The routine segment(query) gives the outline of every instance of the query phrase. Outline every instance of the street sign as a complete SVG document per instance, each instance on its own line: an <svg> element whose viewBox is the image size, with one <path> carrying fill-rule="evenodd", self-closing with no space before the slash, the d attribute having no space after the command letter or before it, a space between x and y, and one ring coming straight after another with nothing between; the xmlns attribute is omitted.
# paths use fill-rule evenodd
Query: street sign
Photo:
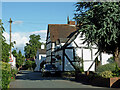
<svg viewBox="0 0 120 90"><path fill-rule="evenodd" d="M10 56L9 58L9 62L13 62L13 60Z"/></svg>

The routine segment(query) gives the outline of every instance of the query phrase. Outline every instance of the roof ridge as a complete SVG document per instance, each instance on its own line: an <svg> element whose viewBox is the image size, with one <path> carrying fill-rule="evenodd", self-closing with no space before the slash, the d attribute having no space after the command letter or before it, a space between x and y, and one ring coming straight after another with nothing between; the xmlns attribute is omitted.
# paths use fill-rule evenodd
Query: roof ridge
<svg viewBox="0 0 120 90"><path fill-rule="evenodd" d="M72 25L70 24L48 24L48 26L51 25ZM76 26L76 25L75 24L75 26Z"/></svg>

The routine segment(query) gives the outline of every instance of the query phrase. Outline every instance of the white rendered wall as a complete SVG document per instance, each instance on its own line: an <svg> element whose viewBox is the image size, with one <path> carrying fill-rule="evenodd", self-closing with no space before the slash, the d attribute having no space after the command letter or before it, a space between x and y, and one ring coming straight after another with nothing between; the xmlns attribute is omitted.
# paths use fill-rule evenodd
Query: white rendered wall
<svg viewBox="0 0 120 90"><path fill-rule="evenodd" d="M100 59L100 55L99 57L98 54L96 54L98 50L99 49L92 49L93 57L93 59L94 61L98 55L98 59L99 61Z"/></svg>
<svg viewBox="0 0 120 90"><path fill-rule="evenodd" d="M55 43L52 43L52 53L55 49Z"/></svg>
<svg viewBox="0 0 120 90"><path fill-rule="evenodd" d="M75 43L73 42L66 47L76 47Z"/></svg>
<svg viewBox="0 0 120 90"><path fill-rule="evenodd" d="M41 45L41 49L45 49L45 45Z"/></svg>
<svg viewBox="0 0 120 90"><path fill-rule="evenodd" d="M82 35L79 34L74 41L75 41L78 46L81 47L86 47L87 45L86 44L88 43L84 43L83 45L83 40L81 39L84 39L84 35L83 37L79 37Z"/></svg>
<svg viewBox="0 0 120 90"><path fill-rule="evenodd" d="M84 67L84 71L87 71L91 65L92 65L92 67L91 67L89 71L95 71L95 62L93 65L92 64L94 62L92 61L84 61L83 66Z"/></svg>
<svg viewBox="0 0 120 90"><path fill-rule="evenodd" d="M102 53L102 59L101 64L104 65L110 63L106 61L108 60L108 59L114 55L110 54Z"/></svg>
<svg viewBox="0 0 120 90"><path fill-rule="evenodd" d="M66 43L61 43L61 47L62 46Z"/></svg>
<svg viewBox="0 0 120 90"><path fill-rule="evenodd" d="M83 61L84 72L85 71L89 70L87 69L90 68L89 71L95 71L95 64L94 60L96 57L95 53L96 53L95 50L85 49L83 49L83 59L84 63ZM92 66L93 61L94 63ZM94 52L92 52L93 50ZM91 69L90 67L91 65Z"/></svg>
<svg viewBox="0 0 120 90"><path fill-rule="evenodd" d="M46 57L46 54L39 54L39 59L40 61L42 57Z"/></svg>
<svg viewBox="0 0 120 90"><path fill-rule="evenodd" d="M82 58L82 49L81 48L77 48L75 49L75 53L76 55L74 56L80 56L78 57Z"/></svg>
<svg viewBox="0 0 120 90"><path fill-rule="evenodd" d="M55 43L52 43L52 48L55 48Z"/></svg>
<svg viewBox="0 0 120 90"><path fill-rule="evenodd" d="M36 67L34 71L40 71L40 65L42 61L46 59L46 54L39 54L39 52L37 52L37 57L35 61L36 63Z"/></svg>
<svg viewBox="0 0 120 90"><path fill-rule="evenodd" d="M91 50L89 49L83 49L83 60L92 60L91 55Z"/></svg>

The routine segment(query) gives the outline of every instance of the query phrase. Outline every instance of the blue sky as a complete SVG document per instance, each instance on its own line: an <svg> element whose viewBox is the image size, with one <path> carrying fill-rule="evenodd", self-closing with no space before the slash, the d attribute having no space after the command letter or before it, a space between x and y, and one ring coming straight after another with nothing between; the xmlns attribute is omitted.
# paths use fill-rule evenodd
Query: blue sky
<svg viewBox="0 0 120 90"><path fill-rule="evenodd" d="M13 36L12 39L13 41L17 40L17 42L16 47L19 48L23 49L24 46L26 42L28 42L30 33L31 34L39 34L41 37L41 41L44 42L45 42L46 34L46 32L48 24L66 24L67 22L67 16L69 16L71 21L72 19L73 21L75 6L75 2L3 2L2 5L2 18L6 31L5 35L7 39L8 42L9 40L9 24L8 22L11 17L14 22L12 24L12 32ZM19 39L16 39L17 38ZM20 39L22 40L19 40Z"/></svg>
<svg viewBox="0 0 120 90"><path fill-rule="evenodd" d="M22 26L21 24L22 30L22 31L26 32L30 31L34 31L34 29L39 30L43 30L47 29L47 24L56 23L54 24L59 23L66 23L67 17L69 15L71 19L73 18L74 14L74 6L75 8L74 4L76 3L72 2L62 2L64 3L59 2L55 3L56 2L38 2L32 3L34 2L29 3L31 2L28 2L24 3L26 2L20 3L22 2L17 3L7 2L8 3L3 3L2 6L3 6L2 11L3 11L2 14L3 21L8 21L10 17L11 17L13 21L22 21L24 22ZM20 25L15 25L13 26L14 28L14 32L18 32L18 26L20 29Z"/></svg>

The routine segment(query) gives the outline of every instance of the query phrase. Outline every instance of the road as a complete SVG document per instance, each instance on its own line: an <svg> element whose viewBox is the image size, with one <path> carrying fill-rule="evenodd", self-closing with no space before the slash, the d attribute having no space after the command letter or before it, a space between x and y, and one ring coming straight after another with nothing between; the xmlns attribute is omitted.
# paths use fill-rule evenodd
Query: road
<svg viewBox="0 0 120 90"><path fill-rule="evenodd" d="M100 88L102 87L97 87L89 85L86 85L79 82L74 81L74 79L72 80L66 79L59 77L42 77L40 72L24 71L22 71L22 74L17 74L16 80L11 82L10 84L10 88Z"/></svg>

